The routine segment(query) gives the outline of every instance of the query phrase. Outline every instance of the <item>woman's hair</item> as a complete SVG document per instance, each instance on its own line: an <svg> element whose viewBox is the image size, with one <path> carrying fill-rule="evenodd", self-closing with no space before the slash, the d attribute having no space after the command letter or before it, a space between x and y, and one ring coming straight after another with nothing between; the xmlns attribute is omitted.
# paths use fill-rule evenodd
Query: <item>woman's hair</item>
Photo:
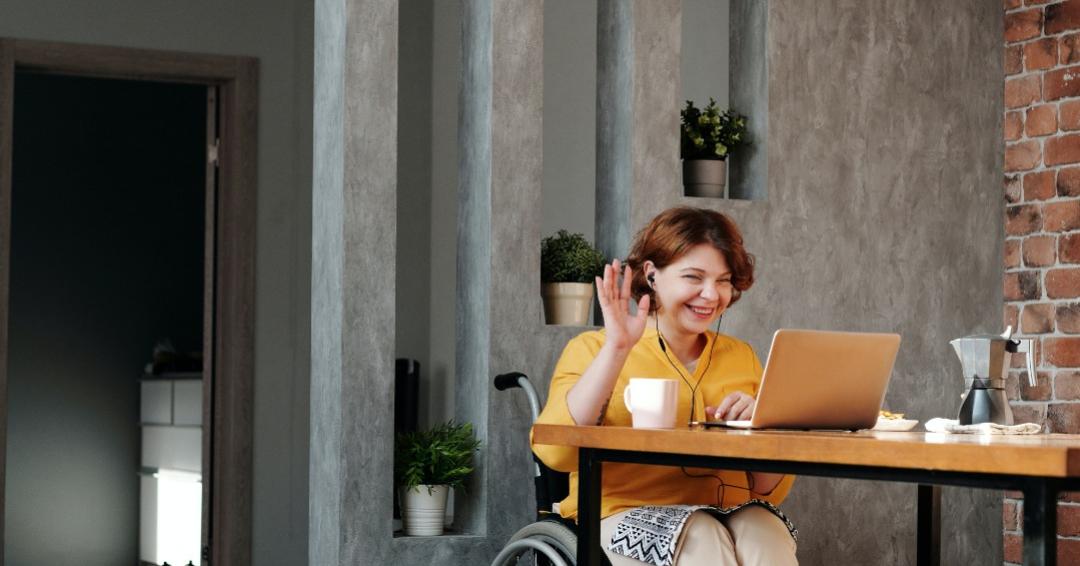
<svg viewBox="0 0 1080 566"><path fill-rule="evenodd" d="M655 217L636 235L626 262L633 268L631 292L635 300L646 294L650 294L652 311L658 307L656 298L646 279L643 266L646 261L651 261L659 270L666 267L699 244L709 244L722 253L731 272L733 291L730 305L738 302L742 292L753 286L754 257L745 250L741 233L735 223L724 214L712 210L690 207L677 207L666 210Z"/></svg>

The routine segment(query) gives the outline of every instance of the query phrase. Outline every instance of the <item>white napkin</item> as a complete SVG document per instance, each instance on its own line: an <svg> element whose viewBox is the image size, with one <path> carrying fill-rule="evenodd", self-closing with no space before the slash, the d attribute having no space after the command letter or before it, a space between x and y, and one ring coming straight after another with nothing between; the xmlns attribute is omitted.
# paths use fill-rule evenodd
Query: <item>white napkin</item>
<svg viewBox="0 0 1080 566"><path fill-rule="evenodd" d="M928 432L943 433L972 434L1007 435L1028 435L1042 433L1042 425L1035 423L1025 423L1013 425L1002 425L990 422L967 425L959 425L956 419L932 418L924 426Z"/></svg>

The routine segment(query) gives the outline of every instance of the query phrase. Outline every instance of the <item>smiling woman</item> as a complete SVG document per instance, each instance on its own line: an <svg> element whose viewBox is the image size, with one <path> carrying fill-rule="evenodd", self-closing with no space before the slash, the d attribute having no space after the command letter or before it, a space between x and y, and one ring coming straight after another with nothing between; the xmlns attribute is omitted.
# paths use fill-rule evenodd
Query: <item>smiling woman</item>
<svg viewBox="0 0 1080 566"><path fill-rule="evenodd" d="M752 413L763 367L747 343L709 330L754 282L754 259L744 248L742 236L733 221L717 211L687 207L670 209L657 216L636 236L625 266L615 259L595 281L605 326L601 331L586 332L569 341L553 373L547 405L536 422L550 424L594 424L602 426L629 426L634 423L623 396L631 378L673 381L678 386L675 426L692 421L747 418ZM708 471L622 464L606 466L602 482L601 537L612 544L605 549L613 565L662 564L690 565L712 563L724 555L723 563L756 564L795 564L794 530L776 507L792 487L793 476L739 471ZM677 540L681 528L686 533L668 558L658 561L640 554L643 546L618 545L625 521L640 523L661 515L671 520L659 521L676 527L657 533L657 540ZM571 472L577 470L577 452L574 448L533 444L534 452L552 469ZM572 475L569 495L558 508L564 517L577 518L577 481ZM629 302L638 302L634 313Z"/></svg>

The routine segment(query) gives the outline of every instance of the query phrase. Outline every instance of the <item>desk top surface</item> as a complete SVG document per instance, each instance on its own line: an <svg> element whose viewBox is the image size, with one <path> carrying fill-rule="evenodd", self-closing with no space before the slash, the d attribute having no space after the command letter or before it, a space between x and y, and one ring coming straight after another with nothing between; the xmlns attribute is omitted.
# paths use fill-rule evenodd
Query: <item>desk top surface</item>
<svg viewBox="0 0 1080 566"><path fill-rule="evenodd" d="M967 435L914 432L861 431L857 432L708 429L699 426L669 430L636 429L627 427L572 426L536 424L533 428L533 441L540 444L606 449L829 464L834 464L1047 477L1080 477L1080 435L1041 434L1037 435Z"/></svg>

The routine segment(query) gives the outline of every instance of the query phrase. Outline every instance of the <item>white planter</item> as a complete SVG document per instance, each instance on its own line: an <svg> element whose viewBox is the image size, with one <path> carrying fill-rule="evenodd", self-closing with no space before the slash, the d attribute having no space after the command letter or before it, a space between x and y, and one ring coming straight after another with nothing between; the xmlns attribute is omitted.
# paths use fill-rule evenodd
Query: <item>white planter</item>
<svg viewBox="0 0 1080 566"><path fill-rule="evenodd" d="M547 324L585 326L588 322L590 312L592 308L593 287L592 283L543 283L541 290L544 304L545 318Z"/></svg>
<svg viewBox="0 0 1080 566"><path fill-rule="evenodd" d="M443 534L445 512L449 487L445 485L421 485L409 490L401 490L402 514L405 534L411 536L437 536Z"/></svg>

